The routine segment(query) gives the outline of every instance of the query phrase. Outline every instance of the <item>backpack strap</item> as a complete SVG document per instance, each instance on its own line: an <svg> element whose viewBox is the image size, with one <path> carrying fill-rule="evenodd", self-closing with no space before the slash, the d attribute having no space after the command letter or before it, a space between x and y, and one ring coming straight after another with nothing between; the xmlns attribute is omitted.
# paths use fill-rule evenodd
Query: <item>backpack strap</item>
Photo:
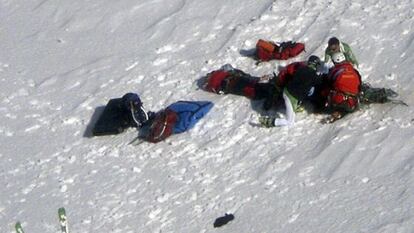
<svg viewBox="0 0 414 233"><path fill-rule="evenodd" d="M164 111L162 114L163 114L164 122L163 120L162 128L158 135L154 135L154 140L159 140L161 137L165 132L166 126L167 128L167 115Z"/></svg>
<svg viewBox="0 0 414 233"><path fill-rule="evenodd" d="M134 121L137 125L139 127L141 127L147 120L148 122L149 117L148 113L145 110L142 105L138 108L140 109L136 109L134 104L132 103L134 102L130 102L130 110L131 116ZM139 119L140 118L142 119Z"/></svg>

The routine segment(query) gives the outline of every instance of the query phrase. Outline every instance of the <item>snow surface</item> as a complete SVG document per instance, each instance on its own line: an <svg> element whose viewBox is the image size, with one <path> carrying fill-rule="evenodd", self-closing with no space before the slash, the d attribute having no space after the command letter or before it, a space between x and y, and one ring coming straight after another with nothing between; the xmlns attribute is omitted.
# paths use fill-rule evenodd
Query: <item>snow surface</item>
<svg viewBox="0 0 414 233"><path fill-rule="evenodd" d="M192 1L183 0L63 1L33 0L0 0L0 187L0 232L13 232L15 222L21 221L26 232L58 232L57 208L66 206L71 232L307 232L341 232L414 233L414 106L413 78L414 48L414 2L410 0L365 0L343 1L321 0L214 0ZM254 75L268 74L293 61L306 59L310 54L323 55L327 41L333 35L350 44L359 60L362 78L375 86L393 88L409 106L386 104L367 107L331 125L320 125L321 116L300 114L295 125L289 128L258 128L249 124L256 116L259 103L237 96L219 96L199 90L197 81L207 73L227 63ZM111 99L132 91L139 93L147 109L158 110L177 100L212 100L216 105L207 116L189 132L173 136L158 144L143 143L137 146L127 145L138 134L133 128L118 136L90 137L90 128L96 119L97 111ZM307 52L289 61L273 61L256 66L254 61L244 55L252 49L259 38L281 41L293 40L305 42ZM235 220L220 228L213 228L214 220L227 212L235 214Z"/></svg>

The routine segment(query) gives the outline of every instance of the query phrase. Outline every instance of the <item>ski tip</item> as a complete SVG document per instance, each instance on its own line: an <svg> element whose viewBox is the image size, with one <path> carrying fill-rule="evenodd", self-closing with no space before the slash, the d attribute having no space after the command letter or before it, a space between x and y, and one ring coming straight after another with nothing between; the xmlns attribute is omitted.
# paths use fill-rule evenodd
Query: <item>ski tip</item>
<svg viewBox="0 0 414 233"><path fill-rule="evenodd" d="M16 222L15 227L16 233L24 233L23 229L20 222L18 222L20 221Z"/></svg>
<svg viewBox="0 0 414 233"><path fill-rule="evenodd" d="M65 217L66 213L66 211L64 207L62 207L58 209L58 214L60 218Z"/></svg>
<svg viewBox="0 0 414 233"><path fill-rule="evenodd" d="M408 107L409 105L405 102L402 100L391 100L391 103L399 105L402 105Z"/></svg>

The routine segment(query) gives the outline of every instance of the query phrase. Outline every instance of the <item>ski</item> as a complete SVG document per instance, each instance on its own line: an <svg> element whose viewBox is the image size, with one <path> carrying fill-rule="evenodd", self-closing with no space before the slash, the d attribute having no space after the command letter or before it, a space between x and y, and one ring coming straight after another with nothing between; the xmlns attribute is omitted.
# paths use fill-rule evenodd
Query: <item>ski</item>
<svg viewBox="0 0 414 233"><path fill-rule="evenodd" d="M391 103L399 105L403 105L407 107L410 106L408 104L401 100L390 100Z"/></svg>
<svg viewBox="0 0 414 233"><path fill-rule="evenodd" d="M128 143L128 145L132 145L135 146L139 145L144 142L143 138L142 138L139 136L137 136L137 137L133 139L133 140Z"/></svg>
<svg viewBox="0 0 414 233"><path fill-rule="evenodd" d="M23 229L20 222L17 222L15 225L15 227L16 233L24 233Z"/></svg>
<svg viewBox="0 0 414 233"><path fill-rule="evenodd" d="M58 209L58 215L61 228L61 232L64 233L69 233L69 231L68 226L66 213L65 208L64 209L63 207Z"/></svg>

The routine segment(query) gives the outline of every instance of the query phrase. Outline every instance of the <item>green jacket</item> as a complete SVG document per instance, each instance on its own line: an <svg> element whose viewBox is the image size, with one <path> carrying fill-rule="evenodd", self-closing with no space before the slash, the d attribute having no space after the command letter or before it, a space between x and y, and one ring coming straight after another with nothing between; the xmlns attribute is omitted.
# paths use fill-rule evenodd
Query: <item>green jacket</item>
<svg viewBox="0 0 414 233"><path fill-rule="evenodd" d="M354 66L358 66L359 64L356 58L349 45L343 42L340 42L340 52L342 52L344 54L347 61L351 62ZM325 53L325 60L324 58L325 63L329 62L333 53L333 52L328 49L330 48L326 48Z"/></svg>
<svg viewBox="0 0 414 233"><path fill-rule="evenodd" d="M286 95L289 99L292 105L293 110L295 113L302 112L304 111L303 107L301 105L300 101L295 97L291 94L289 92L287 89L288 88L284 88L284 90L283 90Z"/></svg>

